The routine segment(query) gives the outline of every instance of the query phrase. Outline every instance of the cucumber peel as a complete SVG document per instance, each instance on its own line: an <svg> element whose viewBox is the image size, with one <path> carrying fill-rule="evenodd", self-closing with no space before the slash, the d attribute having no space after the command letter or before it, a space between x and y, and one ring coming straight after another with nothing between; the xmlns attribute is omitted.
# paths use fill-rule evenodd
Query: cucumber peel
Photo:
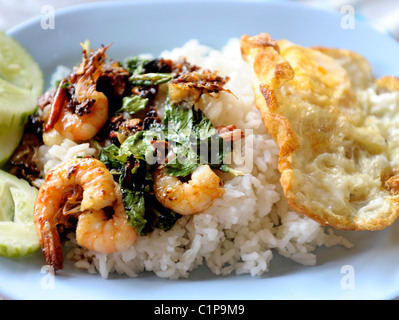
<svg viewBox="0 0 399 320"><path fill-rule="evenodd" d="M32 96L38 97L41 93L43 88L43 79L41 70L30 54L26 51L24 47L11 37L8 37L4 32L0 31L0 77L12 84L22 89L32 92Z"/></svg>
<svg viewBox="0 0 399 320"><path fill-rule="evenodd" d="M0 256L9 257L19 257L28 255L34 252L40 248L39 240L37 234L35 224L33 220L33 213L35 200L38 192L36 188L31 186L28 182L0 169L0 201L5 204L0 212Z"/></svg>
<svg viewBox="0 0 399 320"><path fill-rule="evenodd" d="M1 78L0 79L0 124L6 124L10 126L17 126L24 125L30 114L31 114L37 109L37 105L36 101L38 96L34 95L31 91L26 90L16 86ZM1 53L1 47L0 50Z"/></svg>
<svg viewBox="0 0 399 320"><path fill-rule="evenodd" d="M43 75L40 68L25 48L14 39L7 36L4 32L0 31L0 169L7 162L18 145L22 137L24 127L30 115L34 113L37 107L36 101L43 89Z"/></svg>
<svg viewBox="0 0 399 320"><path fill-rule="evenodd" d="M10 221L2 221L0 224L0 256L11 258L16 258L26 256L31 254L38 250L40 246L38 240L36 233L36 227L34 223L28 223L20 224Z"/></svg>
<svg viewBox="0 0 399 320"><path fill-rule="evenodd" d="M14 201L13 201L10 189L6 184L0 184L0 197L1 201L0 212L0 221L9 221L13 220L14 216Z"/></svg>
<svg viewBox="0 0 399 320"><path fill-rule="evenodd" d="M6 125L0 124L0 168L4 166L17 147L23 135L24 129L23 125L13 127Z"/></svg>

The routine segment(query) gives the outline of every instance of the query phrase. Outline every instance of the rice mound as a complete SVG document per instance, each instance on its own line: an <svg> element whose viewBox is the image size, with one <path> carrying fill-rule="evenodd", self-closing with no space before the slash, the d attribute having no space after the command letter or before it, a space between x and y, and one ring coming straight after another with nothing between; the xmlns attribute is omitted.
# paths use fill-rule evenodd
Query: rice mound
<svg viewBox="0 0 399 320"><path fill-rule="evenodd" d="M185 56L189 62L210 70L217 70L219 74L230 78L227 86L235 95L223 92L215 98L204 95L199 106L215 126L233 124L244 131L246 137L235 146L235 150L229 159L232 166L244 172L245 176L227 177L224 187L226 191L222 198L216 200L211 208L200 214L193 216L183 216L170 231L155 230L150 236L139 237L133 247L127 250L108 255L96 253L77 246L74 234L70 235L66 247L69 251L66 258L74 261L76 267L86 269L90 273L99 273L104 279L113 273L134 277L145 271L150 271L162 278L176 279L189 276L191 271L204 264L216 275L240 274L261 275L269 270L270 263L276 253L304 265L316 265L314 250L319 246L342 245L349 248L353 245L343 237L335 235L331 229L322 226L308 218L291 211L285 200L279 181L280 174L277 169L278 147L266 131L259 113L254 104L254 96L250 85L252 76L250 68L241 58L239 39L230 39L221 51L207 47L194 40L187 42L184 46L161 54L164 58L177 59ZM60 146L44 147L40 152L44 171L77 155L91 155L96 153L88 144L80 145L66 140Z"/></svg>

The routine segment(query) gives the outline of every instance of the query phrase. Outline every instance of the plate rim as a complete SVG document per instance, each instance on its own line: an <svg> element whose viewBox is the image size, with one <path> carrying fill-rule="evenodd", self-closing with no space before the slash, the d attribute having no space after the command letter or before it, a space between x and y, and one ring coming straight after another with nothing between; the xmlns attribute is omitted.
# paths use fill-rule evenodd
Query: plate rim
<svg viewBox="0 0 399 320"><path fill-rule="evenodd" d="M94 6L99 7L99 6L103 7L128 4L134 6L161 4L166 4L166 3L174 5L180 4L183 2L177 0L165 2L161 0L137 1L133 2L126 0L122 0L118 1L109 1L79 4L56 10L55 15L67 15L72 13L77 10L86 10L91 8ZM218 1L207 0L203 1L199 0L195 0L184 3L190 6L195 5L204 4L205 2L222 4L231 3L236 4L240 6L246 4L254 4L264 6L271 5L293 7L293 6L304 7L304 5L299 3L286 1L283 2L279 1L268 1L264 2L258 1L243 1L237 0L233 1L225 0L216 0ZM42 19L42 15L38 15L38 16L31 18L24 22L6 31L6 34L12 36L21 32L26 28L38 22ZM307 5L306 8L315 12L325 11L328 14L339 16L339 13L322 8L315 8ZM370 25L367 25L383 36L384 34ZM399 289L398 294L399 296Z"/></svg>

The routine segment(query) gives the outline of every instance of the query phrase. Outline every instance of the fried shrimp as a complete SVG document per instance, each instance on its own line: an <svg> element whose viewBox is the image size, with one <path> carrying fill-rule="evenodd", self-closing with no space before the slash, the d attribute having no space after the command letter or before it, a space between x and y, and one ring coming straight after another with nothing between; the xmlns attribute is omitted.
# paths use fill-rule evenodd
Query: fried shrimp
<svg viewBox="0 0 399 320"><path fill-rule="evenodd" d="M182 215L197 214L207 209L212 205L214 200L218 198L224 194L224 189L221 180L208 165L201 165L191 174L191 180L187 182L183 182L176 177L167 175L164 166L160 166L153 172L154 188L155 196L162 205Z"/></svg>
<svg viewBox="0 0 399 320"><path fill-rule="evenodd" d="M81 159L74 159L57 167L48 174L37 196L34 208L34 219L39 239L46 262L57 270L63 268L63 260L61 242L57 227L59 225L66 225L70 217L78 218L83 213L88 214L88 210L97 211L110 207L115 209L118 218L123 216L118 192L115 188L114 180L111 174L102 162L93 158L85 158ZM127 232L124 228L122 232ZM136 232L132 229L131 233ZM80 223L78 219L78 228Z"/></svg>
<svg viewBox="0 0 399 320"><path fill-rule="evenodd" d="M106 51L109 46L100 48L94 52L92 50L89 55L86 48L82 44L83 50L83 60L79 67L74 70L68 78L61 81L54 97L51 107L48 120L44 127L44 139L46 142L46 135L51 137L52 130L56 130L62 137L75 141L79 141L88 140L95 136L106 123L108 116L108 100L104 93L97 91L96 87L97 82L103 71Z"/></svg>
<svg viewBox="0 0 399 320"><path fill-rule="evenodd" d="M95 210L88 210L80 214L76 231L76 238L79 245L96 252L108 254L129 248L135 241L137 237L137 233L134 228L127 223L126 214L123 203L121 190L117 184L115 184L115 189L116 201L113 207L113 214L110 218L108 213L105 209Z"/></svg>
<svg viewBox="0 0 399 320"><path fill-rule="evenodd" d="M195 71L186 73L173 80L169 83L169 99L174 103L182 105L187 105L191 107L193 105L199 100L202 94L218 93L224 91L233 94L230 90L224 88L224 85L228 82L229 78L228 77L224 78L218 75L217 72L211 72L206 70L202 73Z"/></svg>

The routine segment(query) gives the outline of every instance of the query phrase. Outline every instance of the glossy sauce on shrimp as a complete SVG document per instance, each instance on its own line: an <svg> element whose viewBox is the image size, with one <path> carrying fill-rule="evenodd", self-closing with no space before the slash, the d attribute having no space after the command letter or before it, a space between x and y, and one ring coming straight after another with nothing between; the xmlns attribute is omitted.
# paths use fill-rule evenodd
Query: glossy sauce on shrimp
<svg viewBox="0 0 399 320"><path fill-rule="evenodd" d="M79 67L72 72L67 79L63 79L60 83L54 97L47 122L44 127L44 131L43 138L45 142L57 133L63 137L75 141L84 141L93 138L101 129L105 124L108 118L109 110L108 99L104 93L97 91L97 82L104 70L104 63L106 58L105 53L109 46L100 48L94 52L88 53L84 45L83 47L83 59Z"/></svg>
<svg viewBox="0 0 399 320"><path fill-rule="evenodd" d="M126 220L126 214L120 199L120 192L114 182L112 175L101 161L93 158L77 158L69 161L57 167L48 174L37 196L34 208L34 218L39 239L46 262L57 270L63 268L63 259L61 242L58 230L58 225L65 224L67 219L72 216L79 219L77 229L87 230L86 221L81 222L79 217L82 213L86 216L94 214L98 217L99 213L106 208L113 209L115 216L110 218L103 216L103 222L109 218L119 222L109 224L110 229L104 235L104 229L93 230L91 236L106 238L108 242L119 241L114 235L120 231L123 235L124 246L130 246L136 240L136 232L133 227L125 225L126 222L120 222L120 218ZM78 244L88 245L88 249L95 249L92 244L82 243L82 239L78 238ZM114 246L115 252L120 247ZM104 249L109 253L113 250Z"/></svg>
<svg viewBox="0 0 399 320"><path fill-rule="evenodd" d="M223 195L225 191L222 185L222 181L208 165L200 165L191 175L191 179L187 182L183 182L178 178L166 174L165 166L160 166L153 172L154 186L154 193L159 202L164 206L173 210L178 213L183 215L196 214L208 209L213 203L213 201Z"/></svg>

